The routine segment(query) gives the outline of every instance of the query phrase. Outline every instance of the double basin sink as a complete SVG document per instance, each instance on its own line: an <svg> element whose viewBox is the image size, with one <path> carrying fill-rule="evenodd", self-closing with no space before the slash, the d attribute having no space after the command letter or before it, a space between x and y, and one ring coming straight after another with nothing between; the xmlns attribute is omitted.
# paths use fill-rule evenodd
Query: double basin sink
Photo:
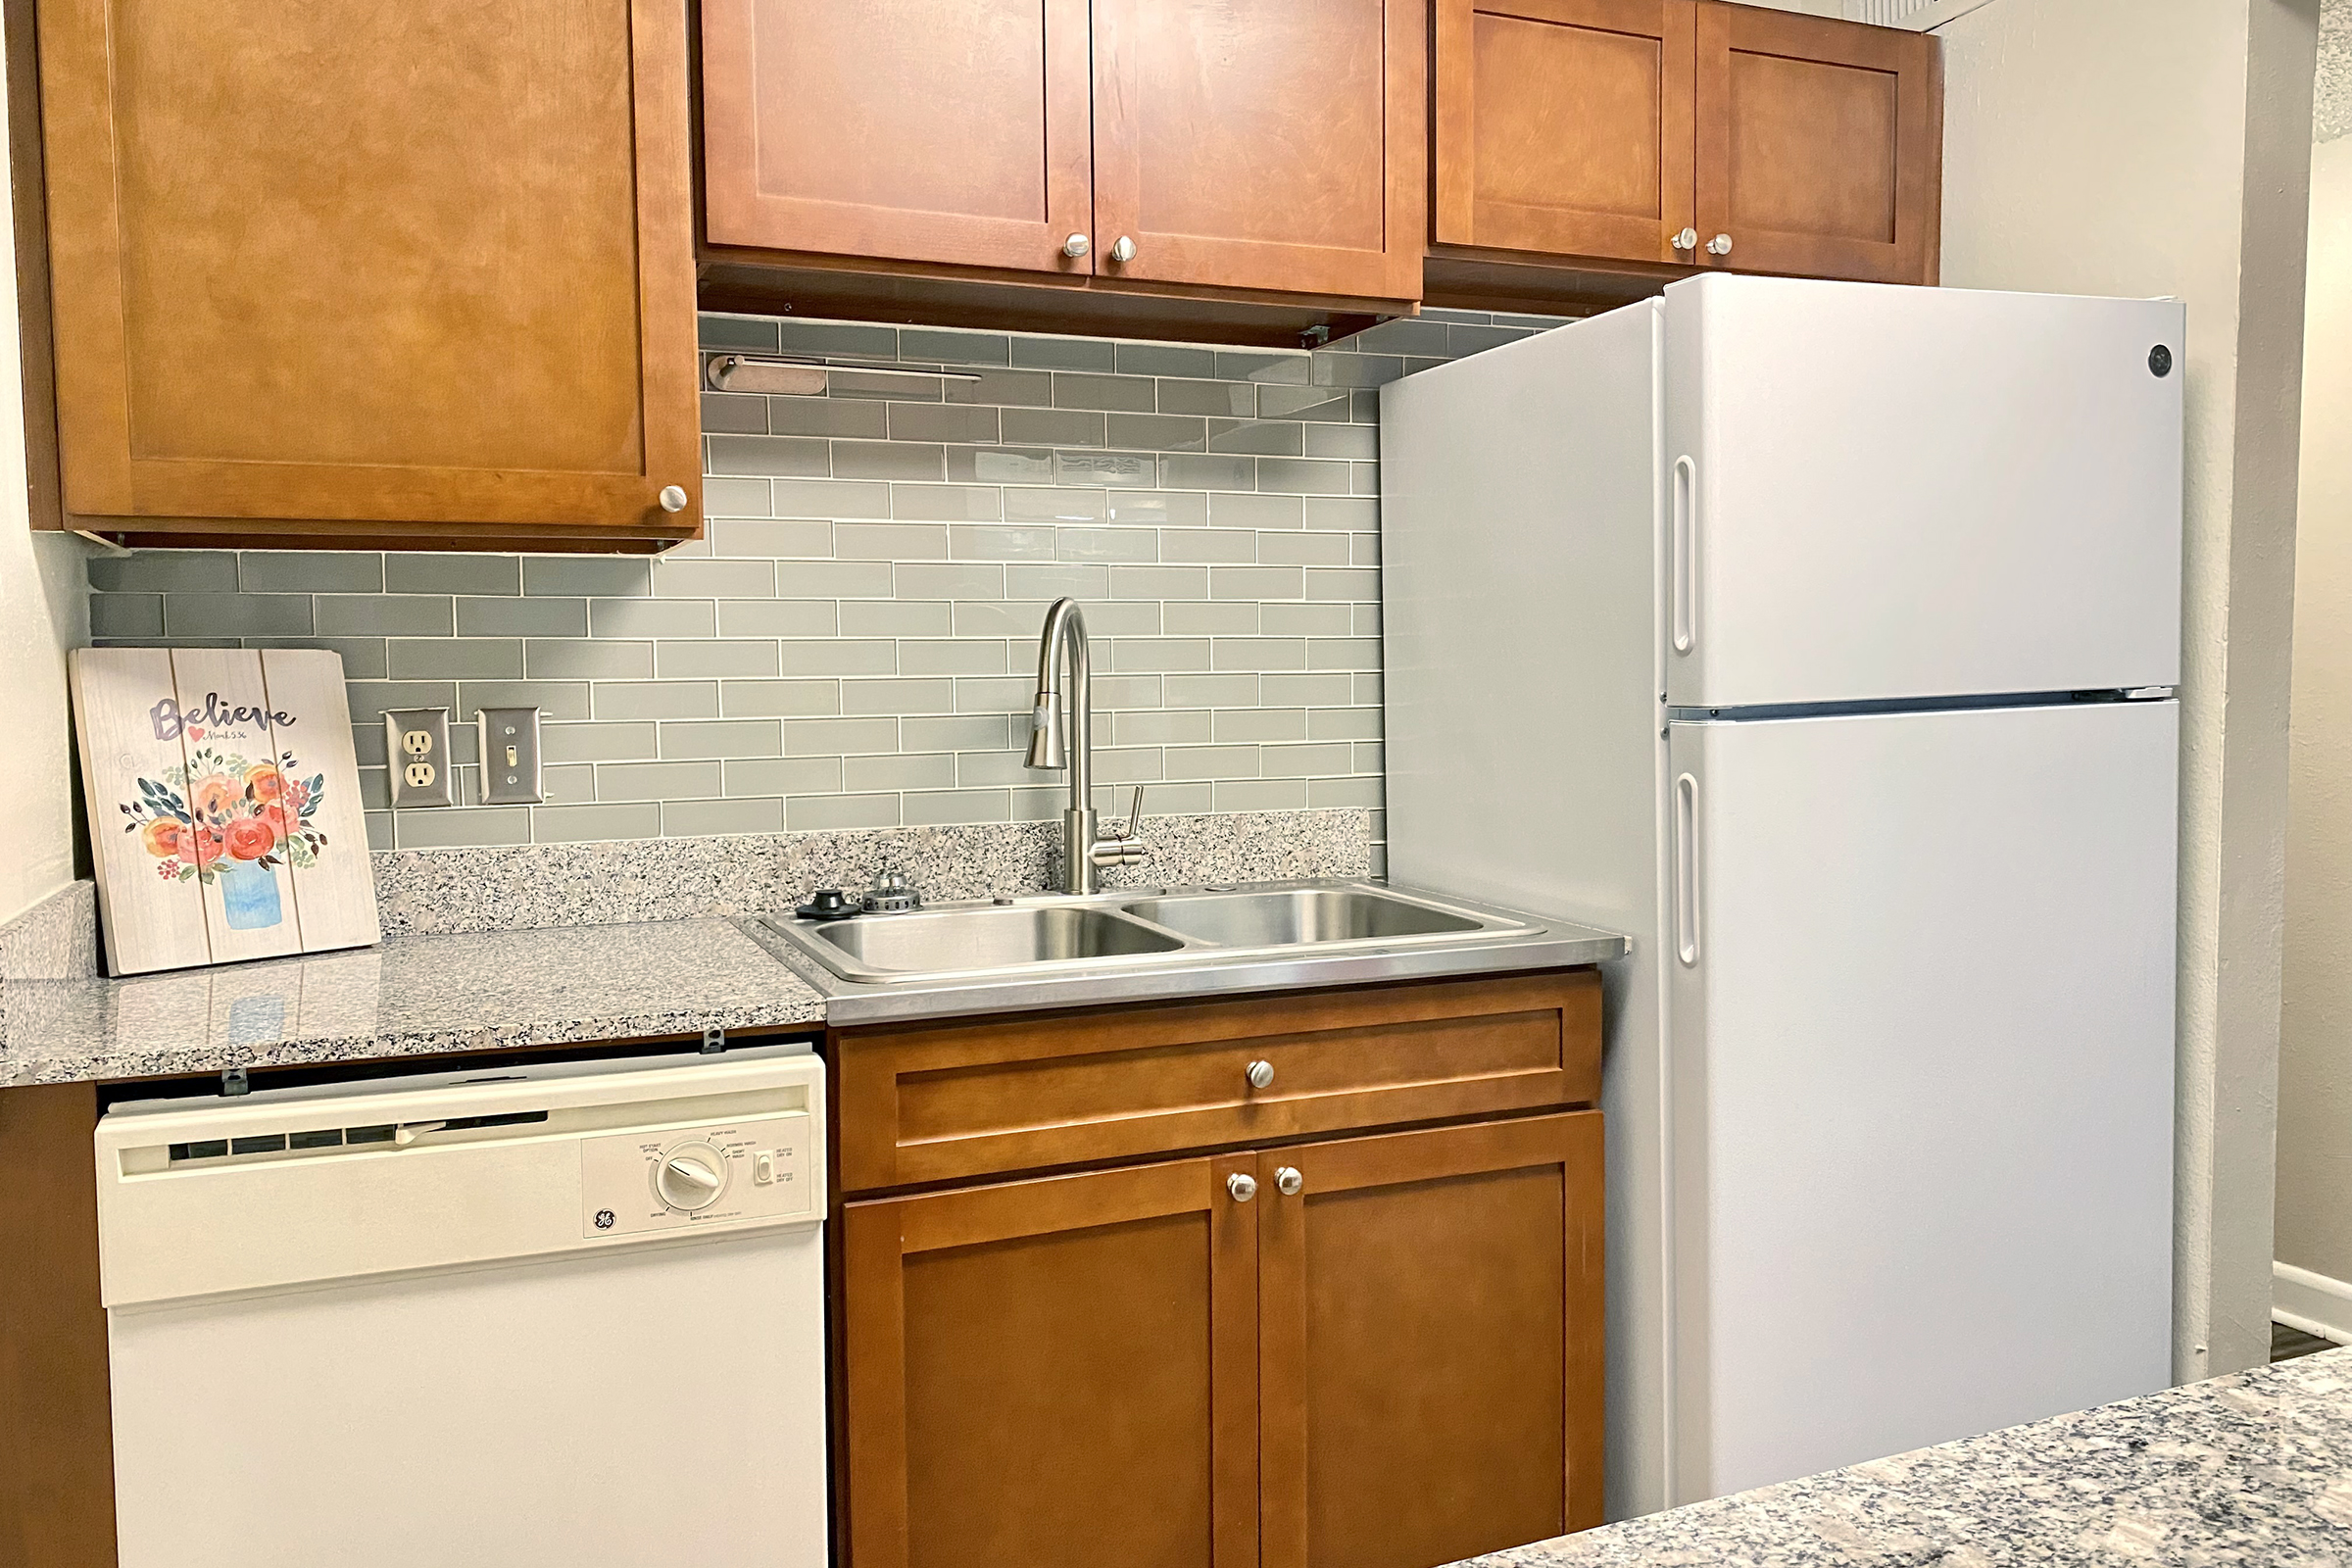
<svg viewBox="0 0 2352 1568"><path fill-rule="evenodd" d="M763 917L765 928L841 979L861 984L903 984L944 977L1225 960L1298 953L1434 946L1470 941L1542 935L1543 928L1501 913L1357 882L1301 882L1193 890L1135 890L1080 897L1048 896L944 906L821 922L786 916Z"/></svg>

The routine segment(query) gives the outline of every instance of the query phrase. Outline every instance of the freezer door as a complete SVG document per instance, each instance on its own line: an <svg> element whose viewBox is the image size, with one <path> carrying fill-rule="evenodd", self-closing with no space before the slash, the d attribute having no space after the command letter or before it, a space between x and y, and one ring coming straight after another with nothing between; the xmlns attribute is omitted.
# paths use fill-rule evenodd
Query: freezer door
<svg viewBox="0 0 2352 1568"><path fill-rule="evenodd" d="M1676 1098L1675 1250L1680 1501L1729 1493L2150 1392L2170 1382L2177 714L2172 703L2149 703L1673 725L1668 785L1674 808L1669 1026Z"/></svg>
<svg viewBox="0 0 2352 1568"><path fill-rule="evenodd" d="M1710 274L1666 289L1668 521L1675 611L1668 686L1674 706L1722 707L2174 685L2179 677L2183 307L2177 304Z"/></svg>

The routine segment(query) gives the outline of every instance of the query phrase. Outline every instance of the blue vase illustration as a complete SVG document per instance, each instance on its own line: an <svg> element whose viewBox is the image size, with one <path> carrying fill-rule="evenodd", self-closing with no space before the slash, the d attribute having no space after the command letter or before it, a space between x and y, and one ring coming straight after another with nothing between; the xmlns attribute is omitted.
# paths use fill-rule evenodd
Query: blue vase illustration
<svg viewBox="0 0 2352 1568"><path fill-rule="evenodd" d="M283 915L275 874L258 862L230 858L220 862L219 881L224 917L230 930L260 930L279 924Z"/></svg>

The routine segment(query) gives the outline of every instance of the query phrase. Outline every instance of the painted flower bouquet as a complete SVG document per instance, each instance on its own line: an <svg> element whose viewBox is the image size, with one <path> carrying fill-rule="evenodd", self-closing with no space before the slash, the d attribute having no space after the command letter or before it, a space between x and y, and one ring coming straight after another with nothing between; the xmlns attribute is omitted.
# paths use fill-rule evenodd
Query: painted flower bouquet
<svg viewBox="0 0 2352 1568"><path fill-rule="evenodd" d="M164 880L198 879L208 884L242 865L307 867L315 863L328 841L311 822L323 795L324 774L299 779L293 754L257 761L203 746L160 779L136 778L137 799L119 806L128 820L123 831L138 833Z"/></svg>

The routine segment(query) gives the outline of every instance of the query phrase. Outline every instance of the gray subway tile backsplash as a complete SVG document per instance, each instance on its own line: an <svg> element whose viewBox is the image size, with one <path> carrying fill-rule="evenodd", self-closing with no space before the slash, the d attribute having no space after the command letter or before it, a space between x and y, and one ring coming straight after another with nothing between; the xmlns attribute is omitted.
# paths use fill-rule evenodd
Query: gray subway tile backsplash
<svg viewBox="0 0 2352 1568"><path fill-rule="evenodd" d="M1150 783L1149 811L1381 806L1376 387L1420 364L1511 342L1555 321L1432 311L1313 354L722 316L703 318L705 347L951 369L973 378L879 376L842 368L821 397L704 394L706 538L658 558L281 551L147 551L91 561L92 631L99 642L333 647L344 656L373 846L402 848L1045 819L1061 809L1063 779L1024 768L1038 628L1053 598L1080 597L1094 641L1100 784ZM548 805L384 810L381 708L442 705L462 721L483 703L538 703L547 716ZM460 797L477 800L468 730L460 729Z"/></svg>

